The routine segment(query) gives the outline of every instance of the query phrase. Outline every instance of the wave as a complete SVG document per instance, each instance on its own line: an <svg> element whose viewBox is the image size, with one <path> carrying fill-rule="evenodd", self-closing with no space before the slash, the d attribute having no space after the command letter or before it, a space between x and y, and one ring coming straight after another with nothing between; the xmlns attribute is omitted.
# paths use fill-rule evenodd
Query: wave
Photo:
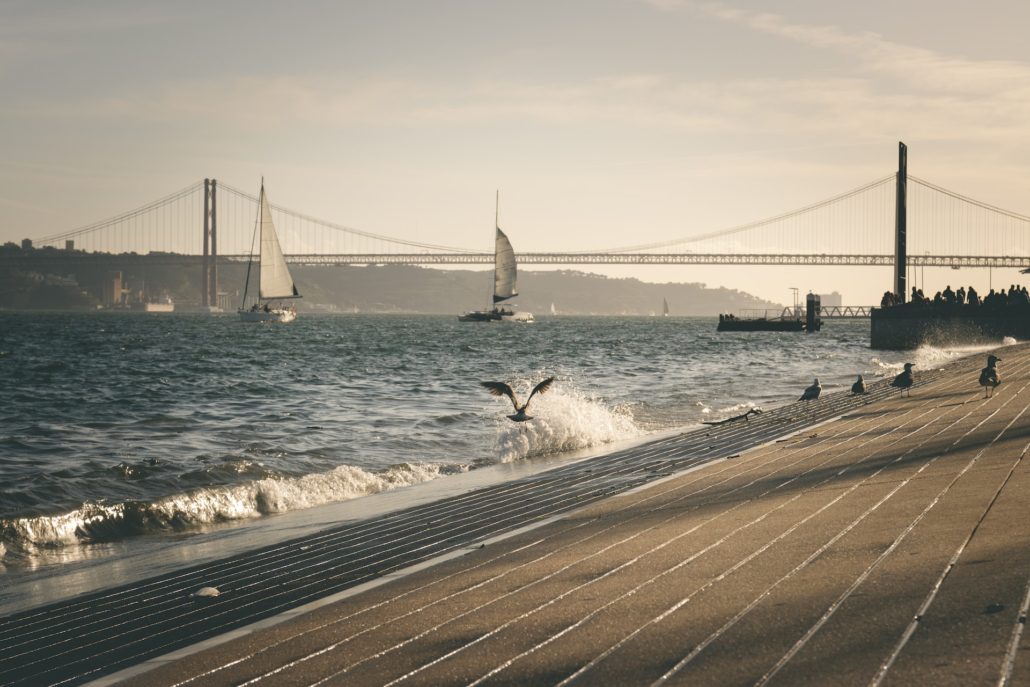
<svg viewBox="0 0 1030 687"><path fill-rule="evenodd" d="M215 523L252 518L336 502L424 482L465 468L429 463L403 463L375 473L353 466L340 466L328 472L294 477L266 478L235 486L213 487L165 497L152 502L130 501L117 503L87 502L77 509L61 514L0 520L0 560L13 549L30 551L39 547L56 547L101 541L109 541L152 532L182 530Z"/></svg>
<svg viewBox="0 0 1030 687"><path fill-rule="evenodd" d="M749 402L738 403L719 408L713 408L702 403L697 403L701 408L701 414L706 417L719 417L735 415L748 411L757 407L756 403L748 401Z"/></svg>
<svg viewBox="0 0 1030 687"><path fill-rule="evenodd" d="M520 423L513 423L505 417L498 417L497 462L506 463L544 455L555 454L638 437L646 433L635 422L629 407L611 407L603 401L568 388L556 387L546 394L534 397L531 409L533 419ZM504 409L505 414L510 413L510 406Z"/></svg>
<svg viewBox="0 0 1030 687"><path fill-rule="evenodd" d="M896 363L886 362L876 357L869 360L873 367L872 373L877 374L884 377L899 373L903 368L905 362L914 362L916 370L930 370L941 367L948 362L970 355L986 352L996 348L1000 345L1010 345L1016 342L1010 337L1006 337L1001 343L942 347L924 345L913 351L909 352L907 358Z"/></svg>

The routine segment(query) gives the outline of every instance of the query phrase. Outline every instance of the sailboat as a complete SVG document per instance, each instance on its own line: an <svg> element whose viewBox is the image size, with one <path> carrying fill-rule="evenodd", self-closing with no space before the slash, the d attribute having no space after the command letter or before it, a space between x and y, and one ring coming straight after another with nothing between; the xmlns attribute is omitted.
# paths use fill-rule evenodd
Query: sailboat
<svg viewBox="0 0 1030 687"><path fill-rule="evenodd" d="M668 317L669 315L669 308L668 304L667 299L663 298L663 313L662 313L664 317Z"/></svg>
<svg viewBox="0 0 1030 687"><path fill-rule="evenodd" d="M260 229L258 291L258 300L250 309L245 309L253 262L253 251L248 264L247 277L239 314L241 320L247 322L290 322L296 318L296 307L282 305L281 300L301 297L290 274L276 233L262 179L259 200L259 212L258 225Z"/></svg>
<svg viewBox="0 0 1030 687"><path fill-rule="evenodd" d="M516 288L517 269L514 251L508 238L499 227L499 192L495 207L495 264L494 273L493 308L489 310L473 310L457 316L460 322L472 322L509 321L516 322L534 322L534 316L528 312L517 312L509 308L499 307L497 304L518 295Z"/></svg>

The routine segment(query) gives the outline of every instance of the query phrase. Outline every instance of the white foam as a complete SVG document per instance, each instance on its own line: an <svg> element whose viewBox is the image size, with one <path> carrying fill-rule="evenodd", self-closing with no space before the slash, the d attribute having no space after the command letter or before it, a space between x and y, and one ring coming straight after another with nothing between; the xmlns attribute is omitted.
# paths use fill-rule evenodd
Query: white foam
<svg viewBox="0 0 1030 687"><path fill-rule="evenodd" d="M903 355L907 356L897 362L886 362L876 357L872 358L870 362L873 366L872 373L887 376L899 373L906 362L914 362L916 371L937 369L949 362L966 356L985 352L997 348L999 344L981 344L946 347L940 347L924 345ZM1010 340L1010 336L1005 339Z"/></svg>
<svg viewBox="0 0 1030 687"><path fill-rule="evenodd" d="M566 452L641 436L645 433L638 427L627 409L610 406L602 400L584 395L563 385L553 389L545 395L534 397L529 413L534 419L521 423L514 423L504 417L498 417L497 455L499 462L509 462L544 455Z"/></svg>
<svg viewBox="0 0 1030 687"><path fill-rule="evenodd" d="M372 473L354 466L340 466L327 473L319 473L286 480L264 479L250 485L253 493L252 501L262 515L310 507L372 494L435 479L441 475L441 465L425 463L407 463L393 466L384 472Z"/></svg>
<svg viewBox="0 0 1030 687"><path fill-rule="evenodd" d="M393 466L383 472L373 473L354 466L340 466L328 472L287 478L269 478L230 487L215 487L169 496L148 504L130 503L104 504L90 503L65 514L10 519L4 523L7 536L23 546L58 546L75 544L84 539L103 539L118 538L147 531L187 527L250 518L341 501L431 480L440 476L443 465L427 463L406 463Z"/></svg>
<svg viewBox="0 0 1030 687"><path fill-rule="evenodd" d="M749 401L736 404L717 409L710 410L718 415L724 415L738 414L752 409L756 407L755 403Z"/></svg>

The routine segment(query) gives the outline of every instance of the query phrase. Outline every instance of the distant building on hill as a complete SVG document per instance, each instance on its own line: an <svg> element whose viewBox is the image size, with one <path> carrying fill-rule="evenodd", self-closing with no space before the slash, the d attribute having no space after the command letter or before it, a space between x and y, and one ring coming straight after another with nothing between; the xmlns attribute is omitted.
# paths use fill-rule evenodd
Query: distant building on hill
<svg viewBox="0 0 1030 687"><path fill-rule="evenodd" d="M842 295L835 291L829 294L819 294L822 307L835 307L843 305L842 299Z"/></svg>

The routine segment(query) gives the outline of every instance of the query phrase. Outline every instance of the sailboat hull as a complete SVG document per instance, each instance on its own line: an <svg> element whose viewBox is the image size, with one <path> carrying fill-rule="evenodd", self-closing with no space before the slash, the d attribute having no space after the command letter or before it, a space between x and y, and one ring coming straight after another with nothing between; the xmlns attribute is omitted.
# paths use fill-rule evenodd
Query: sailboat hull
<svg viewBox="0 0 1030 687"><path fill-rule="evenodd" d="M459 321L464 322L520 322L527 323L535 321L532 313L521 311L517 311L501 308L495 308L491 310L475 311L466 312L458 316Z"/></svg>
<svg viewBox="0 0 1030 687"><path fill-rule="evenodd" d="M502 317L500 313L494 309L490 311L472 311L464 313L458 316L458 320L461 322L490 322L501 321Z"/></svg>
<svg viewBox="0 0 1030 687"><path fill-rule="evenodd" d="M501 320L507 322L530 323L535 321L533 314L529 312L521 311L517 311L511 314L503 316Z"/></svg>
<svg viewBox="0 0 1030 687"><path fill-rule="evenodd" d="M272 309L267 312L263 310L253 311L239 311L240 321L247 322L272 322L287 323L296 319L296 313L294 310L278 309Z"/></svg>

